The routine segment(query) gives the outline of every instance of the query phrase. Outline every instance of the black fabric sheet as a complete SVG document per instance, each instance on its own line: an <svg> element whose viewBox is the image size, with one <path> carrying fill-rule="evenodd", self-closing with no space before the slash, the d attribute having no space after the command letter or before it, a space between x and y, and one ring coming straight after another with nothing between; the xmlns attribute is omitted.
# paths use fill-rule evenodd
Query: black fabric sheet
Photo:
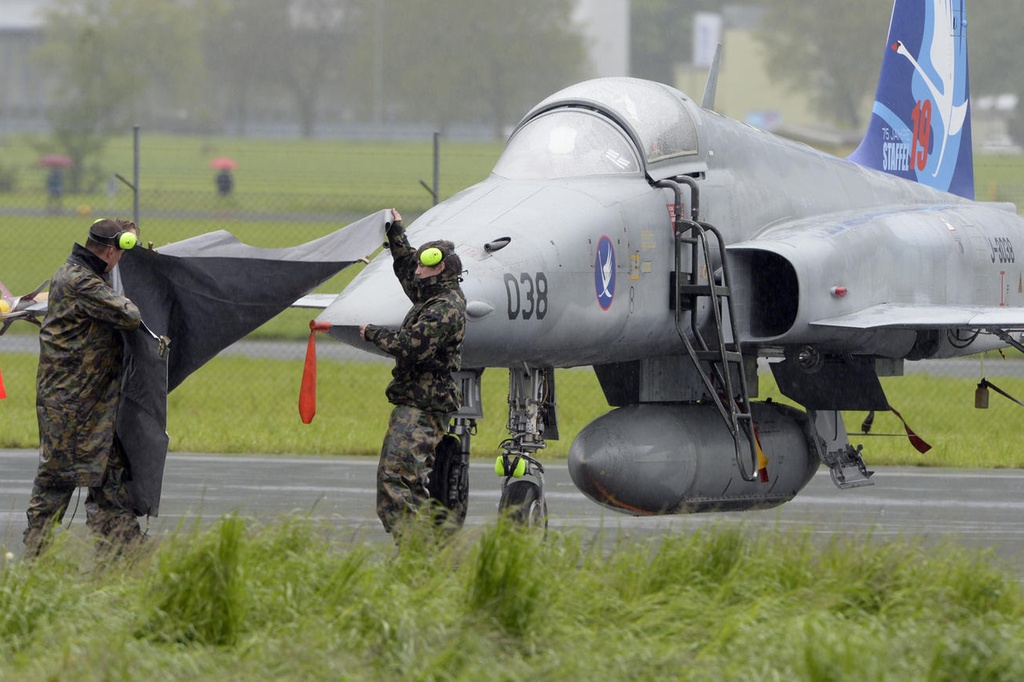
<svg viewBox="0 0 1024 682"><path fill-rule="evenodd" d="M213 232L162 247L153 251L137 248L123 254L119 267L125 295L140 308L145 326L125 335L125 379L116 432L126 451L132 478L128 488L135 514L157 516L169 436L166 432L167 394L219 352L251 332L347 266L371 255L382 244L391 215L390 209L373 214L324 237L301 245L279 249L256 248L242 243L226 231Z"/></svg>

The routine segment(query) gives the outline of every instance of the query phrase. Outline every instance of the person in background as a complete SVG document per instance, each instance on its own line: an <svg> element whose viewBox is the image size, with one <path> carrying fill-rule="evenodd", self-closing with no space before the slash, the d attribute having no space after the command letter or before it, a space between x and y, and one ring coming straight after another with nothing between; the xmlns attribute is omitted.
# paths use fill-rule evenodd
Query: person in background
<svg viewBox="0 0 1024 682"><path fill-rule="evenodd" d="M215 181L218 193L221 197L226 197L230 195L233 188L233 177L229 168L222 168L215 177Z"/></svg>
<svg viewBox="0 0 1024 682"><path fill-rule="evenodd" d="M63 169L55 166L50 169L46 178L46 186L48 194L48 207L53 212L58 212L61 207L61 199L63 194L64 180Z"/></svg>

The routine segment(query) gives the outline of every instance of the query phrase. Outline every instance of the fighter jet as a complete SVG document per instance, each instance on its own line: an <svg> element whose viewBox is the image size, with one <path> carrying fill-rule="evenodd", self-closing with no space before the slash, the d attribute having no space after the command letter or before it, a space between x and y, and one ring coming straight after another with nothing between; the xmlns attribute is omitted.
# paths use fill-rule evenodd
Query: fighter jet
<svg viewBox="0 0 1024 682"><path fill-rule="evenodd" d="M906 361L961 356L1019 343L1024 325L1024 272L1014 253L1024 245L1024 222L1012 205L974 202L965 13L962 0L895 0L870 127L854 155L839 159L712 111L713 91L698 101L665 84L630 78L591 79L557 92L534 107L515 128L489 177L427 211L407 228L413 245L440 238L453 240L465 267L463 287L468 302L462 378L464 405L454 422L466 457L473 421L479 417L479 375L484 368L509 368L509 434L496 467L506 477L502 504L530 523L544 519L543 466L535 456L558 432L553 368L593 366L611 410L572 436L568 465L575 485L598 504L634 515L761 509L792 500L824 462L840 489L872 483L859 446L852 446L840 411L891 410L878 377L900 375ZM409 307L392 271L392 257L384 251L323 311L314 324L340 341L374 352L357 334L360 323L398 327ZM782 393L803 409L756 399L758 358L767 358Z"/></svg>

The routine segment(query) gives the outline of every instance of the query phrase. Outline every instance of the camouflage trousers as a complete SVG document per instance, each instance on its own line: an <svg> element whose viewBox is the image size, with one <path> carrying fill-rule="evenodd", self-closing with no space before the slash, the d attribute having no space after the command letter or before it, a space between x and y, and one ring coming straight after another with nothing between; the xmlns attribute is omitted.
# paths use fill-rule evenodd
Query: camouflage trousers
<svg viewBox="0 0 1024 682"><path fill-rule="evenodd" d="M388 430L383 443L377 474L377 513L386 531L398 535L401 524L417 514L430 503L428 488L429 476L433 467L436 446L445 434L449 419L446 413L427 412L414 407L398 405L391 412Z"/></svg>
<svg viewBox="0 0 1024 682"><path fill-rule="evenodd" d="M100 485L88 488L85 505L87 526L107 544L120 546L139 540L142 536L139 524L131 507L126 485L127 471L123 451L116 442ZM61 523L76 488L73 484L54 481L53 477L36 475L27 512L28 525L23 536L27 556L36 556L50 544L54 525Z"/></svg>

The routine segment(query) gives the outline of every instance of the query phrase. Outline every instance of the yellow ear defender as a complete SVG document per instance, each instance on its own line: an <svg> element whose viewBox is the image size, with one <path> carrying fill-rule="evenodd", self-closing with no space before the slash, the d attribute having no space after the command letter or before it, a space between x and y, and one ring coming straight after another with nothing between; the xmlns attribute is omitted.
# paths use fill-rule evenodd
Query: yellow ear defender
<svg viewBox="0 0 1024 682"><path fill-rule="evenodd" d="M132 231L120 231L112 237L103 237L94 233L90 226L89 237L94 241L103 244L116 247L121 250L129 250L133 248L137 245L137 237ZM102 218L94 221L94 225L107 219Z"/></svg>
<svg viewBox="0 0 1024 682"><path fill-rule="evenodd" d="M438 265L444 259L444 255L440 249L436 247L431 247L424 250L420 255L419 259L421 264L427 267L433 267Z"/></svg>
<svg viewBox="0 0 1024 682"><path fill-rule="evenodd" d="M129 231L123 231L115 235L116 247L122 250L129 250L135 247L137 243L137 238L135 234Z"/></svg>

